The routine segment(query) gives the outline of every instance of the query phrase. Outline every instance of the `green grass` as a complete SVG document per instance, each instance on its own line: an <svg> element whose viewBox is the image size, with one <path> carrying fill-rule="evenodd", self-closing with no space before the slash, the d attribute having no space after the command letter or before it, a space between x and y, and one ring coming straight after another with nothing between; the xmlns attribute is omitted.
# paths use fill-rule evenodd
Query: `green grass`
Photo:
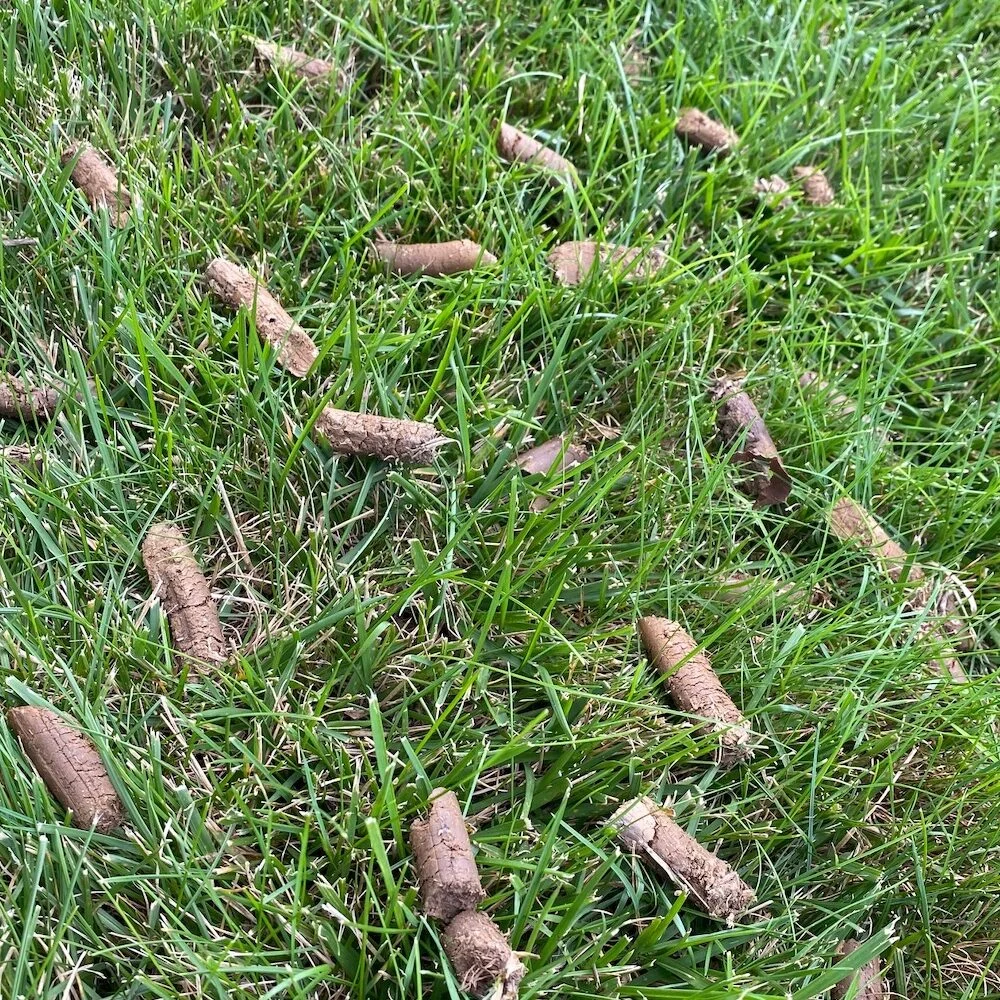
<svg viewBox="0 0 1000 1000"><path fill-rule="evenodd" d="M320 3L10 2L0 26L0 236L38 241L0 252L0 368L34 381L60 377L78 394L47 427L0 420L0 445L35 441L49 456L42 477L0 470L0 658L7 704L46 704L81 721L101 748L128 810L122 834L102 837L72 828L5 727L0 732L0 994L5 998L189 998L458 997L435 926L420 917L406 832L436 784L454 788L470 816L490 913L529 959L523 996L795 1000L828 995L832 956L843 937L871 937L899 997L955 999L1000 996L1000 779L995 674L1000 604L1000 353L998 280L1000 22L990 4L846 3L436 2ZM863 556L827 537L823 510L844 491L868 504L929 569L956 572L976 596L979 648L962 658L972 684L928 685L917 614ZM736 867L770 905L771 919L731 929L709 920L615 847L604 823L621 800L641 793L672 801L687 827ZM637 645L634 622L642 612L675 616L708 645L719 673L763 740L754 763L727 774L711 765L711 741L683 724ZM231 671L183 677L137 551L149 524L168 517L183 525L209 572L237 658ZM796 481L790 508L755 511L714 436L708 381L720 370L742 370ZM335 458L305 430L325 403L433 421L458 440L431 473ZM256 268L322 347L318 368L303 382L283 373L248 321L208 302L198 276L219 252ZM554 286L543 257L558 240L602 237L670 246L670 267L650 285ZM502 258L502 268L443 280L386 278L366 252L376 232L405 240L477 238ZM58 153L73 138L106 150L140 203L130 227L117 232L74 191ZM589 443L594 456L543 514L529 509L538 489L509 466L519 447L563 431ZM502 113L576 162L582 183L572 192L500 162L491 149L491 121ZM355 83L343 96L254 66L253 35L355 63ZM839 192L835 208L770 211L751 203L753 179L821 164ZM739 154L714 164L685 153L671 135L679 108L689 103L716 114L744 136ZM825 588L830 608L780 610L767 590L730 607L712 589L735 569ZM807 367L857 403L848 417L797 386ZM630 42L649 57L641 77L626 75Z"/></svg>

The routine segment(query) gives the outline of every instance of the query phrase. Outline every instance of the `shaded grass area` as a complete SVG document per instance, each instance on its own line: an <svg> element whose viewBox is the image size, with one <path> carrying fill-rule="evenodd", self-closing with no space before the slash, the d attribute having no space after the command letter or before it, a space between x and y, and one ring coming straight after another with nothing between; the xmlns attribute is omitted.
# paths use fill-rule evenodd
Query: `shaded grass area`
<svg viewBox="0 0 1000 1000"><path fill-rule="evenodd" d="M5 728L0 734L0 860L8 887L0 918L0 992L9 997L302 997L456 995L434 927L419 918L406 830L436 784L454 788L472 820L489 910L527 959L526 997L823 997L838 941L872 934L899 995L974 998L998 991L996 661L1000 520L997 418L997 26L988 5L624 3L285 5L17 3L3 28L0 219L3 238L38 240L0 254L1 367L30 380L59 376L78 394L47 427L0 422L0 444L36 441L49 457L41 478L0 467L0 652L9 704L47 704L81 720L107 758L130 817L120 837L70 829ZM975 596L980 647L962 660L975 682L960 688L929 685L916 615L863 557L826 537L824 510L845 491L871 506L924 566L957 572ZM613 846L603 824L621 799L643 793L674 801L680 821L733 864L770 904L770 921L731 929L705 919ZM712 740L679 723L634 636L640 612L675 616L709 646L716 668L764 741L752 766L722 774L710 764ZM230 672L195 680L179 671L137 551L149 524L176 518L209 568L237 659ZM788 511L754 511L714 438L708 379L741 369L796 482ZM306 429L325 403L432 421L458 440L431 473L334 458ZM298 384L282 372L246 317L213 309L198 276L220 252L257 269L321 347L314 375ZM649 285L555 287L543 256L559 240L601 238L667 245L670 266ZM501 257L501 267L451 279L390 280L370 262L367 244L377 234L408 240L475 238ZM58 153L73 138L106 150L139 202L132 226L117 232L74 191ZM521 477L508 461L527 442L569 431L593 452L543 514L529 509L542 484ZM492 153L492 120L500 116L546 140L580 168L579 189L552 188ZM290 43L355 69L348 92L312 89L255 63L253 36ZM835 208L770 210L750 198L754 179L821 164L839 192ZM730 607L714 591L731 570L750 570L825 590L830 607L783 614L767 590ZM671 137L678 110L697 103L741 132L741 153L712 164L684 152ZM802 370L815 369L857 405L852 416L798 387Z"/></svg>

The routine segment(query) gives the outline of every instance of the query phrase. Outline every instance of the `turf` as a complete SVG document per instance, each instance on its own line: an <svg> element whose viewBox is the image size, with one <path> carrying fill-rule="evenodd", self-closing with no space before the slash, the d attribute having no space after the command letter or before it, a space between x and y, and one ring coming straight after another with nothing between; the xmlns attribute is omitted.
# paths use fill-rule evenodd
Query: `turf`
<svg viewBox="0 0 1000 1000"><path fill-rule="evenodd" d="M49 426L0 421L0 444L35 443L47 456L43 474L0 466L0 655L6 704L48 705L82 722L106 758L129 817L120 835L76 831L39 782L9 729L0 727L0 995L6 998L202 998L457 997L436 927L420 917L406 832L437 784L455 789L469 815L490 911L529 966L523 996L793 1000L826 996L838 942L871 938L854 965L879 952L897 996L955 999L1000 995L1000 828L996 664L1000 522L998 260L1000 25L990 4L911 2L439 2L317 3L9 2L0 26L0 368L29 379L64 378L73 395ZM928 569L955 572L975 596L979 647L962 659L972 684L929 684L917 614L868 559L828 537L823 511L844 492L867 504ZM622 799L642 794L672 803L685 827L731 862L769 904L770 918L734 929L709 920L616 847L604 823ZM639 614L671 615L699 638L763 742L752 764L722 773L711 764L711 742L676 715L637 643ZM219 597L234 667L200 678L184 673L140 562L147 527L166 518L185 527ZM787 509L755 510L714 435L710 376L742 369L795 482ZM308 430L324 404L431 421L457 440L431 471L333 457ZM244 313L226 313L205 296L199 273L219 253L256 269L321 347L319 366L302 382L282 371ZM543 260L558 241L593 238L667 246L669 265L652 283L555 286ZM377 235L406 240L475 239L501 257L500 267L441 280L386 277L367 253ZM73 189L60 150L85 139L108 154L137 200L131 225L117 231ZM520 447L568 431L593 452L543 512L531 510L542 484L510 467ZM492 119L503 116L572 160L582 181L573 191L501 162L492 150ZM255 63L254 38L273 40L354 68L349 89L313 88ZM754 180L822 165L838 191L835 207L770 210L751 196ZM740 152L716 163L681 149L671 131L682 106L698 105L742 134ZM727 606L713 588L735 569L823 588L828 607L784 609L769 590ZM797 385L811 368L857 405L851 416Z"/></svg>

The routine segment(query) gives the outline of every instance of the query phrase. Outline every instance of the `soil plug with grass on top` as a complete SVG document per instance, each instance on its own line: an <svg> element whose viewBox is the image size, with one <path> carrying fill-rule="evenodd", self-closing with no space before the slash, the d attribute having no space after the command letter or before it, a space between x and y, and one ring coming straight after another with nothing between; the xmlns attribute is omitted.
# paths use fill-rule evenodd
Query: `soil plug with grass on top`
<svg viewBox="0 0 1000 1000"><path fill-rule="evenodd" d="M520 983L526 971L520 960L512 951L506 937L488 915L472 910L467 910L456 915L441 934L444 947L458 978L461 989L478 997L489 997L493 1000L516 1000Z"/></svg>
<svg viewBox="0 0 1000 1000"><path fill-rule="evenodd" d="M440 921L449 921L462 911L475 909L485 896L478 872L461 807L454 793L442 788L432 790L428 817L412 822L410 834L423 913Z"/></svg>
<svg viewBox="0 0 1000 1000"><path fill-rule="evenodd" d="M73 144L62 153L61 160L63 165L73 162L71 177L76 185L84 194L93 209L107 208L109 220L115 227L122 227L129 221L132 198L126 187L121 184L115 171L96 150L86 144Z"/></svg>
<svg viewBox="0 0 1000 1000"><path fill-rule="evenodd" d="M73 824L82 829L94 828L100 833L109 833L121 825L123 812L121 803L99 754L91 741L76 729L68 725L52 710L32 706L12 708L7 713L8 724L19 738L24 751L49 790L64 807L71 811Z"/></svg>
<svg viewBox="0 0 1000 1000"><path fill-rule="evenodd" d="M30 388L20 378L4 373L0 378L0 418L7 418L41 422L52 419L62 399L62 393L51 387Z"/></svg>
<svg viewBox="0 0 1000 1000"><path fill-rule="evenodd" d="M494 265L499 261L492 253L471 240L462 239L438 243L399 243L381 240L374 243L374 252L377 258L385 264L391 272L400 275L423 275L439 277Z"/></svg>
<svg viewBox="0 0 1000 1000"><path fill-rule="evenodd" d="M800 183L805 201L816 207L823 207L831 205L835 201L833 189L824 172L818 168L798 166L793 169L793 177Z"/></svg>
<svg viewBox="0 0 1000 1000"><path fill-rule="evenodd" d="M879 959L876 957L862 967L857 973L853 973L832 987L830 995L831 1000L846 1000L849 996L857 1000L883 1000L887 995L884 989ZM859 941L849 939L842 942L837 951L838 957L845 957L860 947Z"/></svg>
<svg viewBox="0 0 1000 1000"><path fill-rule="evenodd" d="M647 796L626 803L612 818L611 823L621 844L641 857L651 869L666 877L689 896L696 905L710 916L723 919L732 927L757 903L754 891L729 864L708 850L681 828L667 812Z"/></svg>
<svg viewBox="0 0 1000 1000"><path fill-rule="evenodd" d="M741 449L734 457L737 463L748 468L754 474L743 486L744 490L756 499L756 507L785 503L791 491L791 481L763 419L749 396L735 380L722 378L715 381L711 395L719 404L717 424L720 435L727 445L741 444Z"/></svg>
<svg viewBox="0 0 1000 1000"><path fill-rule="evenodd" d="M500 156L509 162L519 162L540 167L550 172L553 180L559 180L560 176L571 181L576 177L575 167L567 160L551 149L511 125L505 123L497 126L497 149Z"/></svg>
<svg viewBox="0 0 1000 1000"><path fill-rule="evenodd" d="M142 547L143 561L152 586L167 616L174 645L185 661L196 668L221 664L227 659L227 651L216 605L204 574L180 529L169 523L159 523L150 528Z"/></svg>
<svg viewBox="0 0 1000 1000"><path fill-rule="evenodd" d="M530 475L535 474L546 476L555 471L562 477L589 458L589 452L582 446L574 444L568 439L562 436L558 436L527 449L517 456L515 462L522 472ZM531 510L538 512L545 509L551 501L548 497L539 495L531 502Z"/></svg>
<svg viewBox="0 0 1000 1000"><path fill-rule="evenodd" d="M727 156L739 142L739 137L735 132L698 109L683 109L675 126L676 136L686 145L698 148L705 153L714 153L720 156Z"/></svg>
<svg viewBox="0 0 1000 1000"><path fill-rule="evenodd" d="M332 63L322 59L312 57L292 47L284 46L258 39L254 39L254 46L260 57L278 69L286 69L296 76L310 83L325 82L336 82L341 89L348 83L348 76Z"/></svg>
<svg viewBox="0 0 1000 1000"><path fill-rule="evenodd" d="M369 457L410 465L424 466L433 464L438 451L451 440L440 433L433 424L342 410L328 405L320 414L313 425L313 430L338 454L359 457Z"/></svg>
<svg viewBox="0 0 1000 1000"><path fill-rule="evenodd" d="M217 258L209 263L205 271L205 280L209 289L220 301L234 309L245 307L254 314L256 327L261 337L275 350L278 363L294 375L301 377L306 375L318 357L317 347L308 335L283 308L278 300L247 270L222 258Z"/></svg>
<svg viewBox="0 0 1000 1000"><path fill-rule="evenodd" d="M835 502L829 512L829 523L831 531L840 541L856 544L867 551L880 567L883 573L896 583L907 573L910 582L923 580L923 570L915 563L911 564L908 555L898 543L891 539L882 527L866 508L851 498L845 496Z"/></svg>
<svg viewBox="0 0 1000 1000"><path fill-rule="evenodd" d="M557 245L547 256L547 261L558 283L570 286L579 285L593 274L605 275L614 280L637 282L652 280L662 271L666 263L666 257L661 249L654 246L643 248L622 246L609 243L604 244L593 241L572 241Z"/></svg>
<svg viewBox="0 0 1000 1000"><path fill-rule="evenodd" d="M647 616L639 619L637 626L639 637L647 656L665 680L671 699L680 710L711 723L710 730L719 733L719 761L722 767L731 767L752 756L752 734L742 714L724 688L705 653L698 650L696 641L677 623L667 618Z"/></svg>

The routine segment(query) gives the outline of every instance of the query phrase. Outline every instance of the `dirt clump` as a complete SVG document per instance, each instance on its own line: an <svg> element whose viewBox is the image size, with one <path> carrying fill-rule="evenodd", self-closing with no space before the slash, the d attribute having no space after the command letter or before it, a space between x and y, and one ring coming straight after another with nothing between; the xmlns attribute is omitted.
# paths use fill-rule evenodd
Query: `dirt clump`
<svg viewBox="0 0 1000 1000"><path fill-rule="evenodd" d="M443 932L442 941L463 990L479 997L489 996L495 1000L516 1000L520 983L525 974L525 967L511 949L506 937L487 914L468 910L454 917Z"/></svg>
<svg viewBox="0 0 1000 1000"><path fill-rule="evenodd" d="M217 258L209 263L205 271L205 280L209 289L221 302L234 309L245 307L254 314L256 327L261 337L275 350L278 362L292 374L301 377L306 375L318 357L317 347L309 336L291 317L272 294L247 270L222 258Z"/></svg>
<svg viewBox="0 0 1000 1000"><path fill-rule="evenodd" d="M34 706L11 708L7 714L8 723L19 738L24 751L49 790L64 807L71 811L73 824L82 829L94 828L101 833L109 833L121 825L123 814L122 805L99 754L91 741L79 731L68 725L54 711Z"/></svg>
<svg viewBox="0 0 1000 1000"><path fill-rule="evenodd" d="M866 964L857 972L833 986L830 994L831 1000L845 1000L854 986L853 1000L881 1000L887 995L884 989L879 960L877 957ZM853 939L847 939L839 947L837 953L839 957L846 957L860 946L859 942Z"/></svg>
<svg viewBox="0 0 1000 1000"><path fill-rule="evenodd" d="M221 664L227 659L227 649L216 605L206 578L180 529L169 523L158 523L150 529L142 547L144 564L152 586L167 616L174 646L183 656L185 662L196 668Z"/></svg>
<svg viewBox="0 0 1000 1000"><path fill-rule="evenodd" d="M76 186L82 191L93 209L107 208L110 222L117 227L124 227L129 222L132 199L130 192L120 181L116 172L94 148L86 144L73 144L64 151L61 157L63 165L73 162L71 177Z"/></svg>
<svg viewBox="0 0 1000 1000"><path fill-rule="evenodd" d="M502 158L511 162L519 162L541 167L555 175L562 175L571 181L576 175L576 170L572 163L540 142L511 125L505 123L500 125L497 134L497 151Z"/></svg>
<svg viewBox="0 0 1000 1000"><path fill-rule="evenodd" d="M331 62L310 56L293 47L285 46L257 39L254 43L255 48L261 58L279 69L286 69L296 76L309 82L336 82L343 87L347 82L347 75Z"/></svg>
<svg viewBox="0 0 1000 1000"><path fill-rule="evenodd" d="M62 399L62 394L54 387L29 387L21 379L9 374L0 375L0 418L20 419L26 421L47 421L53 417Z"/></svg>
<svg viewBox="0 0 1000 1000"><path fill-rule="evenodd" d="M868 510L850 497L843 497L834 503L829 512L828 518L831 531L841 541L856 544L865 549L892 581L898 582L908 570L908 579L912 582L921 580L924 576L923 570L915 563L911 563L905 550L887 534L880 524Z"/></svg>
<svg viewBox="0 0 1000 1000"><path fill-rule="evenodd" d="M611 822L622 845L640 856L651 869L666 877L686 893L709 916L725 919L732 926L757 903L754 891L729 864L704 847L679 826L669 814L648 797L642 797L626 804L616 813Z"/></svg>
<svg viewBox="0 0 1000 1000"><path fill-rule="evenodd" d="M678 623L666 618L647 616L639 619L637 627L641 642L648 658L664 678L672 701L683 711L711 723L710 730L720 733L719 758L722 766L731 767L752 756L752 734L742 714L725 689L704 652L697 651L697 643Z"/></svg>
<svg viewBox="0 0 1000 1000"><path fill-rule="evenodd" d="M439 449L450 441L433 424L409 420L342 410L328 405L316 419L312 429L338 454L360 457L372 457L404 464L421 466L433 464Z"/></svg>
<svg viewBox="0 0 1000 1000"><path fill-rule="evenodd" d="M820 168L799 166L794 168L793 173L794 178L801 184L804 199L810 204L817 207L824 207L833 204L835 197L833 188L824 172Z"/></svg>
<svg viewBox="0 0 1000 1000"><path fill-rule="evenodd" d="M413 822L410 832L410 841L414 856L422 908L427 916L447 922L462 911L473 910L485 897L460 804L453 792L439 788L433 791L427 817Z"/></svg>
<svg viewBox="0 0 1000 1000"><path fill-rule="evenodd" d="M781 461L779 454L764 421L752 400L737 382L727 377L716 380L712 390L712 398L718 402L717 424L720 435L727 445L741 444L742 448L734 457L736 462L749 470L753 475L743 485L744 490L756 499L757 507L785 503L791 491L791 480Z"/></svg>
<svg viewBox="0 0 1000 1000"><path fill-rule="evenodd" d="M656 277L664 268L666 261L664 252L658 247L629 247L613 244L603 244L593 241L571 241L557 245L548 255L547 262L559 284L571 286L581 284L594 273L606 274L613 279L629 282L647 281Z"/></svg>
<svg viewBox="0 0 1000 1000"><path fill-rule="evenodd" d="M0 462L16 466L25 470L41 475L44 470L44 455L35 451L30 447L22 445L12 445L0 447Z"/></svg>
<svg viewBox="0 0 1000 1000"><path fill-rule="evenodd" d="M789 184L779 175L772 175L768 178L760 178L753 183L753 193L771 202L778 202L783 209L793 206L793 201L788 195L790 188Z"/></svg>
<svg viewBox="0 0 1000 1000"><path fill-rule="evenodd" d="M378 240L374 245L374 252L377 258L386 265L391 272L400 275L422 275L441 277L482 267L496 265L498 258L474 241L463 239L438 243L417 243L409 244Z"/></svg>
<svg viewBox="0 0 1000 1000"><path fill-rule="evenodd" d="M714 153L720 156L726 156L735 148L739 141L739 137L734 131L696 108L683 109L675 126L676 136L686 145L698 148L705 153Z"/></svg>

